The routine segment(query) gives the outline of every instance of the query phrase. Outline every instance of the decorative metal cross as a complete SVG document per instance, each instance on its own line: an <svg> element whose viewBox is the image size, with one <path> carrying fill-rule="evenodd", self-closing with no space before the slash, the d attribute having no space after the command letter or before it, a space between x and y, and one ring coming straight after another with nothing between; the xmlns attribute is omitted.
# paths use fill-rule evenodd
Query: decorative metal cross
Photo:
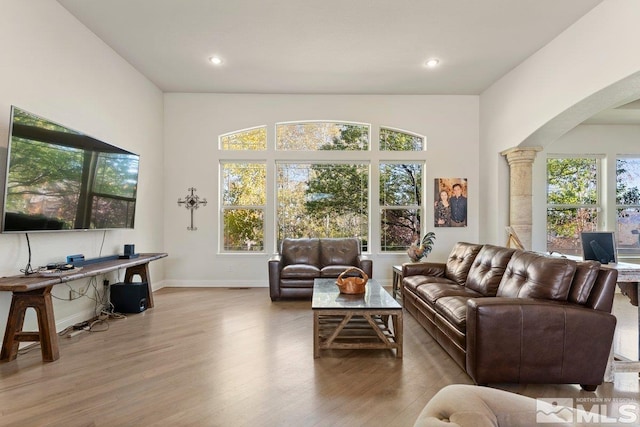
<svg viewBox="0 0 640 427"><path fill-rule="evenodd" d="M198 196L193 193L198 190L193 187L187 189L191 193L185 197L185 200L178 199L178 205L184 205L186 209L190 210L191 223L187 230L192 231L198 230L194 225L194 210L199 208L201 206L206 206L207 202L206 197L201 200Z"/></svg>

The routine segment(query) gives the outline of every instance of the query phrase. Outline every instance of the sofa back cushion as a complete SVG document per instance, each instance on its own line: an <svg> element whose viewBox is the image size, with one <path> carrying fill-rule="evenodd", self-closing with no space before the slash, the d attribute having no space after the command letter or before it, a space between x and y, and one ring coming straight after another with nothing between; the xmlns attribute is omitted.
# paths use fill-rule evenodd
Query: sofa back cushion
<svg viewBox="0 0 640 427"><path fill-rule="evenodd" d="M533 298L567 301L571 284L576 268L576 262L565 258L557 257L551 257L532 252L518 251L512 255L498 288L497 297L506 297Z"/></svg>
<svg viewBox="0 0 640 427"><path fill-rule="evenodd" d="M322 238L320 241L320 266L322 267L334 265L351 266L357 265L357 258L360 253L360 244L357 238Z"/></svg>
<svg viewBox="0 0 640 427"><path fill-rule="evenodd" d="M319 267L320 256L319 239L315 238L304 238L296 239L286 238L282 240L281 253L284 265L299 264L309 264Z"/></svg>
<svg viewBox="0 0 640 427"><path fill-rule="evenodd" d="M596 279L587 301L586 306L594 309L611 313L612 309L618 274L618 270L607 268L600 268Z"/></svg>
<svg viewBox="0 0 640 427"><path fill-rule="evenodd" d="M569 293L568 301L584 305L588 300L590 294L599 272L600 267L600 263L596 261L586 261L582 262L577 262L576 270Z"/></svg>
<svg viewBox="0 0 640 427"><path fill-rule="evenodd" d="M474 260L469 271L466 282L467 287L485 296L491 297L496 296L497 290L507 265L516 249L496 246L487 244L483 246Z"/></svg>
<svg viewBox="0 0 640 427"><path fill-rule="evenodd" d="M453 248L447 260L445 267L445 277L461 285L465 283L471 266L473 262L483 245L464 242L458 242Z"/></svg>

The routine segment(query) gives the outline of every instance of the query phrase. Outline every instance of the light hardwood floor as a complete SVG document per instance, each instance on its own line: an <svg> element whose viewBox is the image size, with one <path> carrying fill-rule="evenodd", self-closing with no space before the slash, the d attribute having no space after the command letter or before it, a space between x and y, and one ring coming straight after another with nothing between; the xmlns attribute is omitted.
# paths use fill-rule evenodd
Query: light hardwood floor
<svg viewBox="0 0 640 427"><path fill-rule="evenodd" d="M73 338L60 337L60 360L50 363L41 362L39 347L20 355L16 361L0 365L0 426L358 426L411 426L427 401L443 386L455 383L471 383L470 379L408 314L404 317L404 358L399 360L389 351L335 351L313 359L312 314L309 301L270 302L267 289L167 288L154 293L155 308L120 320L110 320L108 331L82 334ZM533 397L608 397L638 399L638 374L616 374L615 382L602 384L595 393L587 393L572 385L490 385Z"/></svg>

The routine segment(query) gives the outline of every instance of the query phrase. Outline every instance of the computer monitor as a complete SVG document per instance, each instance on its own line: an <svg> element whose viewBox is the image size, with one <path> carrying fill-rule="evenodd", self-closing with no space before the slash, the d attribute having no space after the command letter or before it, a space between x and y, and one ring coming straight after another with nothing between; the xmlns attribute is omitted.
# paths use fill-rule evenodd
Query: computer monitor
<svg viewBox="0 0 640 427"><path fill-rule="evenodd" d="M615 236L614 232L582 232L581 237L583 256L583 260L593 260L598 261L603 264L608 264L609 262L616 263L617 259Z"/></svg>

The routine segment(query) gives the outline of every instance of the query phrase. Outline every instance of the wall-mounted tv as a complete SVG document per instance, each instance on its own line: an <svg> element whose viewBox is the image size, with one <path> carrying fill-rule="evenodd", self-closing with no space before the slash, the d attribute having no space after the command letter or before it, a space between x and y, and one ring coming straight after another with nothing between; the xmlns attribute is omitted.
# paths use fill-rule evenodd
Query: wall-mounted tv
<svg viewBox="0 0 640 427"><path fill-rule="evenodd" d="M2 233L19 232L134 228L134 224L139 170L139 156L135 154L12 106L9 137L2 223Z"/></svg>

